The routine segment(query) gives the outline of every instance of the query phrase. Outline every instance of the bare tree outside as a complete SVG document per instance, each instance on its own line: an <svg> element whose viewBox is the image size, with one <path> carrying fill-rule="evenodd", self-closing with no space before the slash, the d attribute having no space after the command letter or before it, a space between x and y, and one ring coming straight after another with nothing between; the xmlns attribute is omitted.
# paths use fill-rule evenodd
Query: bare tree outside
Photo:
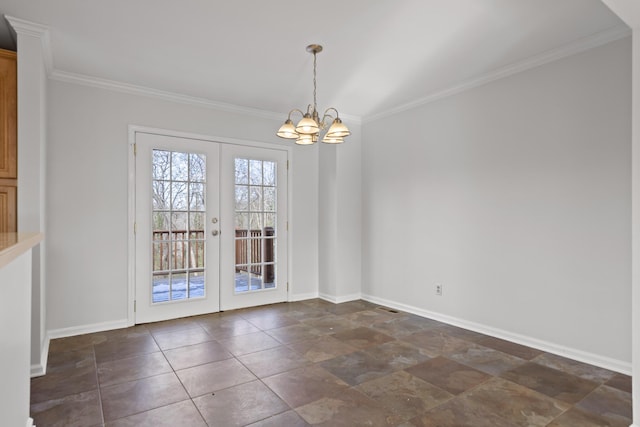
<svg viewBox="0 0 640 427"><path fill-rule="evenodd" d="M235 158L235 235L236 291L240 292L275 287L275 262L274 255L276 239L275 227L276 223L276 162L243 158Z"/></svg>
<svg viewBox="0 0 640 427"><path fill-rule="evenodd" d="M192 281L199 284L204 268L204 229L205 219L206 157L200 154L153 150L152 172L153 236L153 255L154 289L158 285L158 289L166 287L168 292L160 298L167 300L191 297Z"/></svg>

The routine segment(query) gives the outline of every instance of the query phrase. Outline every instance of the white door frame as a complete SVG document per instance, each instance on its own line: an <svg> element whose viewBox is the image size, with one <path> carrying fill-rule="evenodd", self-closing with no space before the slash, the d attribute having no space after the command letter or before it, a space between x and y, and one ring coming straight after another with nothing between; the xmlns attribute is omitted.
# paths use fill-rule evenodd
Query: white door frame
<svg viewBox="0 0 640 427"><path fill-rule="evenodd" d="M135 292L135 254L136 249L134 229L136 212L135 187L135 157L134 148L136 133L147 133L173 137L196 139L224 144L229 144L286 151L290 163L293 157L293 147L289 146L231 138L206 135L156 128L134 125L128 125L128 224L127 228L128 238L128 265L127 324L132 327L135 323L135 312L134 308ZM293 286L292 275L292 233L288 232L287 237L287 244L288 248L287 257L287 272L290 284L287 294L287 301L290 301ZM292 167L287 168L287 194L288 200L287 213L289 225L289 231L293 230L292 204L292 181L291 177Z"/></svg>

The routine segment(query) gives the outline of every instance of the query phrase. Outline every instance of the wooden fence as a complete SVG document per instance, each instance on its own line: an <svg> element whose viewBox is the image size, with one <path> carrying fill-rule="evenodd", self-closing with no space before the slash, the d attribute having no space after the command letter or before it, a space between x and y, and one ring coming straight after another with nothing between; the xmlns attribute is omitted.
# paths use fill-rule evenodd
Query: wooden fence
<svg viewBox="0 0 640 427"><path fill-rule="evenodd" d="M176 230L172 231L166 230L158 230L153 232L154 247L153 252L153 271L183 270L196 268L204 265L204 230ZM275 241L273 237L275 233L273 227L265 227L264 230L235 229L235 256L236 272L244 271L248 272L250 265L250 273L262 276L265 283L273 283L275 274L275 268L273 264L275 255ZM173 255L173 269L170 265L170 255Z"/></svg>
<svg viewBox="0 0 640 427"><path fill-rule="evenodd" d="M275 272L273 264L263 265L263 263L274 263L274 227L265 227L264 230L235 229L235 238L236 272L244 271L248 271L250 260L251 274L262 275L264 283L273 283Z"/></svg>

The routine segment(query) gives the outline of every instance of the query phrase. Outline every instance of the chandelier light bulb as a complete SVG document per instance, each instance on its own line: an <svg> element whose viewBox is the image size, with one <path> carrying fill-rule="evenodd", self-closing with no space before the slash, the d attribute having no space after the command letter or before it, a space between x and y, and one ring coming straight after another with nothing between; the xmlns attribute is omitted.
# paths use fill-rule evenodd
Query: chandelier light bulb
<svg viewBox="0 0 640 427"><path fill-rule="evenodd" d="M310 135L315 134L319 132L319 127L317 122L311 118L310 114L308 113L304 115L304 116L296 126L295 131L299 134Z"/></svg>
<svg viewBox="0 0 640 427"><path fill-rule="evenodd" d="M340 118L336 118L331 126L327 132L327 137L345 137L350 135L350 131L342 122Z"/></svg>
<svg viewBox="0 0 640 427"><path fill-rule="evenodd" d="M296 139L298 138L298 134L296 132L295 127L291 119L287 119L283 125L280 128L277 133L277 136L287 139Z"/></svg>
<svg viewBox="0 0 640 427"><path fill-rule="evenodd" d="M317 139L314 135L306 134L300 134L296 140L296 144L301 145L310 145L314 144L317 140Z"/></svg>

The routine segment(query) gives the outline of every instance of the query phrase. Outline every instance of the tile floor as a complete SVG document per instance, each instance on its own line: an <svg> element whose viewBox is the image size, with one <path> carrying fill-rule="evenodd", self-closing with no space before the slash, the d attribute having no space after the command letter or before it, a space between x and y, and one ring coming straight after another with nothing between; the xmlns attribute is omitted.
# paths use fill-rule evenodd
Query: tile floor
<svg viewBox="0 0 640 427"><path fill-rule="evenodd" d="M47 375L31 380L31 412L37 427L211 426L295 427L300 426L491 426L595 426L628 427L631 423L631 386L629 377L508 342L405 313L392 312L362 300L336 305L320 300L309 300L187 318L51 341Z"/></svg>

